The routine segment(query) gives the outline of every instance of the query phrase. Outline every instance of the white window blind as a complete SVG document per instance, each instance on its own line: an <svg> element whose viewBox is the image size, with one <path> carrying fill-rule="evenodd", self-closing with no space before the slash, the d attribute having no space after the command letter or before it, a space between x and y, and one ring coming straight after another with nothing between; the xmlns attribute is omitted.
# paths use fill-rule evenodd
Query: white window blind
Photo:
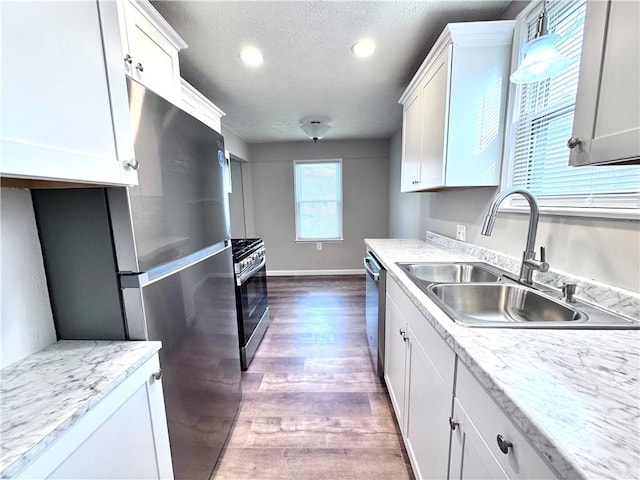
<svg viewBox="0 0 640 480"><path fill-rule="evenodd" d="M512 185L528 188L537 196L542 206L558 207L640 208L640 166L568 167L569 151L566 142L571 137L578 80L586 4L585 0L557 0L547 3L549 31L559 34L562 38L557 46L560 53L572 61L569 70L553 78L530 84L521 85L516 96L512 141L510 151L511 170L510 181ZM539 9L530 13L524 21L526 26L526 38L522 38L520 48L535 35ZM521 199L514 198L511 205L525 205Z"/></svg>
<svg viewBox="0 0 640 480"><path fill-rule="evenodd" d="M295 203L296 241L342 240L342 160L301 161L294 161Z"/></svg>

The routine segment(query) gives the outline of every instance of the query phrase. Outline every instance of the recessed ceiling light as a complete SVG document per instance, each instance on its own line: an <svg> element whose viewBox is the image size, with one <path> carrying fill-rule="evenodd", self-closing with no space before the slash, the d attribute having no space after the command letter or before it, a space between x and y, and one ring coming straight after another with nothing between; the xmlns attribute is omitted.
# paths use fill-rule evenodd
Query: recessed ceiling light
<svg viewBox="0 0 640 480"><path fill-rule="evenodd" d="M374 52L376 48L376 43L373 39L369 38L364 38L359 40L353 45L351 49L354 54L359 57L363 58L371 56Z"/></svg>
<svg viewBox="0 0 640 480"><path fill-rule="evenodd" d="M247 65L253 67L257 67L263 63L263 56L260 50L251 46L249 46L242 49L239 54L239 58Z"/></svg>

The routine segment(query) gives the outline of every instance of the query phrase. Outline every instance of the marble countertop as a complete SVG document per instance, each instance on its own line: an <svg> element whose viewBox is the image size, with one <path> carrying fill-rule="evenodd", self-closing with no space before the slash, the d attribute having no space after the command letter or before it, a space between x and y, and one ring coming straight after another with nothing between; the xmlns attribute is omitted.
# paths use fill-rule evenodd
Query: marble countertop
<svg viewBox="0 0 640 480"><path fill-rule="evenodd" d="M0 478L6 478L14 475L61 435L111 391L161 348L161 342L125 341L60 341L33 355L0 371Z"/></svg>
<svg viewBox="0 0 640 480"><path fill-rule="evenodd" d="M640 476L640 330L565 330L470 328L457 325L415 285L394 262L411 261L462 261L479 259L425 241L392 239L367 239L366 243L405 292L498 404L563 478L632 479Z"/></svg>

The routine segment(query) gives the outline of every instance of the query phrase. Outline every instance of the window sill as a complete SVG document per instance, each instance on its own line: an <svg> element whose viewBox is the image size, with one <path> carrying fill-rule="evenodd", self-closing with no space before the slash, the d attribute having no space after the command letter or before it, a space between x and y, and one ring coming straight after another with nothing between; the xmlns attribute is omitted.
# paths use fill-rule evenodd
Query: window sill
<svg viewBox="0 0 640 480"><path fill-rule="evenodd" d="M601 208L588 208L566 207L550 207L540 206L540 215L551 216L580 217L610 219L633 220L640 220L640 209L635 208L623 209ZM517 213L522 213L529 214L529 206L501 206L499 212Z"/></svg>
<svg viewBox="0 0 640 480"><path fill-rule="evenodd" d="M294 242L297 243L343 243L345 239L341 238L338 238L340 239L295 239Z"/></svg>

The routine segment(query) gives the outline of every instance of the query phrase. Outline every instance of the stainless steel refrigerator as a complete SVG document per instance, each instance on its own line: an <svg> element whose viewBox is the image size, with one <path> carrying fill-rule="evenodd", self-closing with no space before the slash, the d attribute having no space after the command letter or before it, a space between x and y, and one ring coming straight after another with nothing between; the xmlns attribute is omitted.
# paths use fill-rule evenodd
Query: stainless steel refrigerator
<svg viewBox="0 0 640 480"><path fill-rule="evenodd" d="M33 199L58 339L107 339L160 340L163 344L160 357L174 472L176 479L209 479L232 425L241 400L240 367L228 206L225 184L223 138L210 128L135 82L129 81L129 94L140 185L132 188L92 188L31 191Z"/></svg>

